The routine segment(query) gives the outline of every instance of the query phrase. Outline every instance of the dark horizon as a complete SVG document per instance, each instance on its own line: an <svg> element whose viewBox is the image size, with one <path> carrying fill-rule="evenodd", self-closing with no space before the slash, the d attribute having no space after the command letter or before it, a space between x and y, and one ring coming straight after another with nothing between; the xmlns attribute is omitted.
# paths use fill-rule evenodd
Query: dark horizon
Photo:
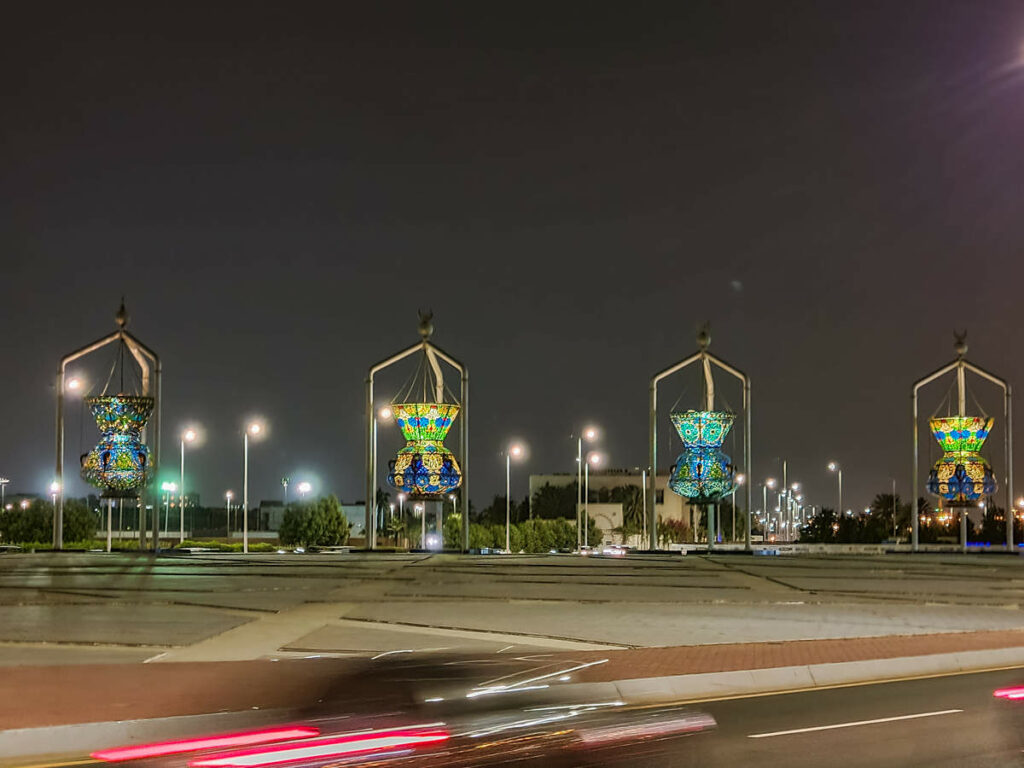
<svg viewBox="0 0 1024 768"><path fill-rule="evenodd" d="M824 466L832 458L843 463L846 506L858 509L891 486L908 499L911 449L909 398L912 381L954 359L953 330L968 329L969 359L1015 383L1024 379L1024 362L1010 351L1024 324L1018 308L1024 226L1019 192L1024 174L1024 1L998 2L696 4L664 13L652 9L424 7L344 8L310 5L156 9L125 5L15 10L2 60L7 109L0 133L0 228L6 295L0 310L6 341L0 474L13 480L7 492L44 492L53 475L53 379L61 355L111 331L119 299L125 295L134 333L163 356L165 455L176 475L176 434L189 423L204 426L206 445L189 451L186 470L207 505L241 488L242 424L251 414L266 417L270 434L252 450L250 500L280 498L283 474L350 501L363 498L363 381L370 364L417 341L417 309L433 309L436 343L468 364L471 375L471 492L478 510L504 491L503 447L514 438L529 444L530 459L513 470L513 495L523 497L528 474L574 471L574 430L598 423L611 467L645 466L649 376L695 350L696 328L710 321L713 351L753 378L753 481L781 474L780 457L814 504L834 505L835 482ZM660 466L667 467L678 450L666 409L696 405L696 375L669 382L661 396ZM68 410L66 476L77 479L77 457L95 443L95 429L73 404ZM979 408L998 418L988 451L1003 486L1001 399L990 386L972 383ZM382 429L379 478L400 441L396 429ZM944 407L945 383L924 394L921 417ZM939 447L922 432L920 486ZM740 408L740 391L719 377L725 405ZM105 380L109 357L85 370L93 384ZM382 402L401 386L404 374L377 385Z"/></svg>

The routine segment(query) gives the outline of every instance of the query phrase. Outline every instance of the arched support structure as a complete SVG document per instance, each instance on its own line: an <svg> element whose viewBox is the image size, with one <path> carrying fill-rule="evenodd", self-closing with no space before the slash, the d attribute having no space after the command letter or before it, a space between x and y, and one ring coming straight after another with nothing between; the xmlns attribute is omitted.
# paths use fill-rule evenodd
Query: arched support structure
<svg viewBox="0 0 1024 768"><path fill-rule="evenodd" d="M708 352L711 337L705 327L698 335L698 352L666 368L651 378L649 388L649 471L645 493L645 502L648 514L647 529L649 550L656 550L658 541L656 499L657 457L657 428L658 386L661 381L696 363L703 367L705 378L710 378L711 364L742 382L743 392L744 430L743 451L743 471L746 475L746 492L747 522L744 548L751 549L751 441L751 409L750 405L751 385L749 376L733 366ZM707 399L713 399L713 384L707 388Z"/></svg>
<svg viewBox="0 0 1024 768"><path fill-rule="evenodd" d="M460 403L462 420L459 432L459 452L462 471L462 481L460 489L460 505L463 512L462 527L463 551L469 551L469 496L468 487L469 465L468 445L469 439L468 423L469 419L469 372L465 365L430 341L433 330L431 315L420 313L420 329L421 341L371 366L366 381L366 508L365 512L366 548L370 550L376 549L377 475L377 415L375 411L374 394L375 376L382 371L418 352L425 354L434 372L437 390L435 394L438 401L443 400L443 386L439 360L447 363L460 374Z"/></svg>
<svg viewBox="0 0 1024 768"><path fill-rule="evenodd" d="M162 369L159 357L153 350L127 331L128 317L123 300L116 315L118 330L109 335L84 346L62 357L56 376L56 473L55 480L58 486L57 499L53 523L53 548L59 550L63 549L63 513L65 492L64 475L64 397L68 365L111 344L123 343L138 364L141 371L142 395L154 398L151 453L154 471L158 471L160 455L160 419L162 399L161 394ZM153 547L157 549L159 534L159 514L153 514ZM143 546L142 530L140 525L140 550ZM148 435L149 426L143 436L144 443ZM145 502L142 506L144 516Z"/></svg>
<svg viewBox="0 0 1024 768"><path fill-rule="evenodd" d="M1014 551L1014 535L1013 524L1015 513L1013 494L1013 442L1012 419L1012 386L1008 381L966 360L967 345L966 333L956 335L956 349L958 356L955 360L920 379L912 387L913 463L911 492L912 550L919 551L919 540L920 514L917 508L917 498L919 478L919 426L918 393L922 388L949 373L956 372L957 382L959 415L966 415L966 373L970 372L994 384L1002 390L1004 395L1004 455L1005 467L1004 486L1006 494L1006 538L1005 545L1008 552Z"/></svg>

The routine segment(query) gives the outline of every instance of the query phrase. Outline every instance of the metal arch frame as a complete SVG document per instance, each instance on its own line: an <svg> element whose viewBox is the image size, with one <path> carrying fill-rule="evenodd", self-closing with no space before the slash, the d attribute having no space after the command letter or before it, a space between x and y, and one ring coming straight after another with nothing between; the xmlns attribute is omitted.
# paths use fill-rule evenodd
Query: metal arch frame
<svg viewBox="0 0 1024 768"><path fill-rule="evenodd" d="M707 341L699 340L701 350L654 375L650 380L649 405L650 472L648 478L648 486L645 490L645 500L649 493L648 519L648 546L651 551L657 550L657 521L656 498L657 458L657 386L660 381L695 363L707 361L741 381L743 385L744 436L743 446L744 456L744 472L746 476L746 492L747 522L745 540L745 550L751 550L751 504L752 500L751 447L750 437L751 423L751 384L749 376L707 351Z"/></svg>
<svg viewBox="0 0 1024 768"><path fill-rule="evenodd" d="M460 490L461 504L464 513L462 524L463 551L469 551L469 505L468 484L469 464L468 445L469 441L468 422L468 406L469 372L465 365L425 338L419 342L371 366L366 381L366 416L367 420L366 445L366 508L365 512L366 548L373 551L376 547L376 493L378 484L377 477L377 422L374 404L374 386L376 374L385 369L419 351L431 352L457 370L461 376L460 397L460 410L462 418L459 434L460 438L459 451L461 455L462 481Z"/></svg>
<svg viewBox="0 0 1024 768"><path fill-rule="evenodd" d="M919 551L919 511L917 507L917 499L919 476L919 428L918 393L920 389L948 373L956 371L961 380L965 372L969 371L989 381L1002 389L1004 393L1004 459L1006 463L1004 482L1006 494L1006 551L1014 551L1013 535L1014 508L1013 503L1013 483L1012 388L1009 382L967 361L961 353L957 359L915 382L912 388L913 458L911 505L912 533L912 551Z"/></svg>
<svg viewBox="0 0 1024 768"><path fill-rule="evenodd" d="M63 550L63 513L65 492L64 483L64 396L66 369L69 364L110 344L117 342L124 342L140 367L142 373L143 395L154 397L154 417L152 421L153 442L152 447L154 473L159 472L160 448L160 429L162 368L159 357L154 351L126 330L127 318L122 304L118 317L119 329L111 334L82 347L62 357L56 376L56 481L59 487L58 500L53 523L53 547L57 550ZM159 516L154 514L153 542L154 550L158 547L159 535ZM140 549L143 542L140 537Z"/></svg>

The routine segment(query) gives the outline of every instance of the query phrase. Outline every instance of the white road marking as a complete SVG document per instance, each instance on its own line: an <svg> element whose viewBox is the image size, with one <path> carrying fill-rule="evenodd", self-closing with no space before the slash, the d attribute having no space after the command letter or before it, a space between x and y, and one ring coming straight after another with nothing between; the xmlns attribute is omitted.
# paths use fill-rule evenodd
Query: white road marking
<svg viewBox="0 0 1024 768"><path fill-rule="evenodd" d="M765 733L749 734L747 738L764 738L813 732L892 722L953 714L963 712L960 708L884 718L851 722Z"/></svg>

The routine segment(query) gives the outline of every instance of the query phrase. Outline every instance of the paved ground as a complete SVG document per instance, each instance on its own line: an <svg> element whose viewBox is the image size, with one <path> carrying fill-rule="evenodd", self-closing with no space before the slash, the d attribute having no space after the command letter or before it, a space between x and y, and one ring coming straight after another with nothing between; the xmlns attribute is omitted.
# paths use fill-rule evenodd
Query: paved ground
<svg viewBox="0 0 1024 768"><path fill-rule="evenodd" d="M316 654L363 655L411 649L523 652L767 642L1024 629L1024 559L1002 555L949 556L921 555L754 557L740 555L637 557L618 559L547 556L511 558L403 555L205 555L170 557L68 553L0 556L0 665L175 661L221 661Z"/></svg>
<svg viewBox="0 0 1024 768"><path fill-rule="evenodd" d="M352 665L345 657L424 651L455 653L476 663L503 658L537 673L635 701L693 698L694 691L767 691L1020 664L1024 645L1024 559L999 555L919 555L755 557L747 555L632 556L622 559L551 556L510 558L406 555L204 555L163 557L68 553L0 556L0 738L20 727L27 755L49 746L49 727L92 728L97 739L112 722L142 722L141 728L179 718L278 711L311 705Z"/></svg>

